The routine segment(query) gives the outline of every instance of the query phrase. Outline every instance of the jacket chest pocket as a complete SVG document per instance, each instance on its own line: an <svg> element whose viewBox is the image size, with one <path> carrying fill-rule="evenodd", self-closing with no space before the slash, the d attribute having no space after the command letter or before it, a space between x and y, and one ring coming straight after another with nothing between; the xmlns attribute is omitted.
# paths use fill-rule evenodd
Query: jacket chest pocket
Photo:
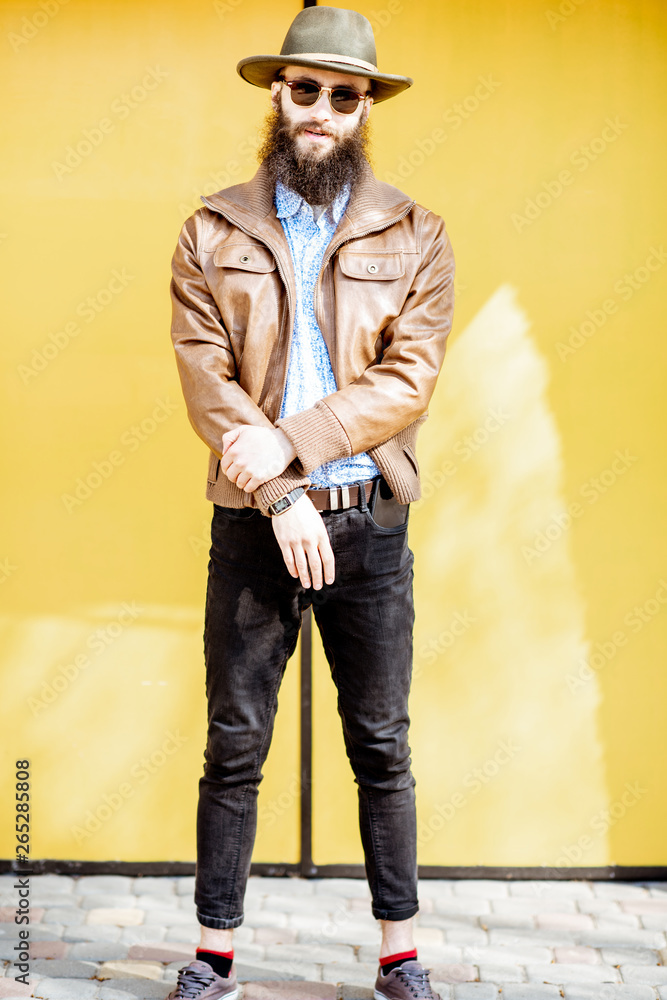
<svg viewBox="0 0 667 1000"><path fill-rule="evenodd" d="M405 266L402 251L378 252L348 249L339 252L338 259L342 273L347 277L369 281L390 281L405 276Z"/></svg>
<svg viewBox="0 0 667 1000"><path fill-rule="evenodd" d="M235 243L221 246L214 250L213 262L216 267L232 269L238 271L252 272L264 274L275 270L276 264L274 257L267 248L256 244L245 244Z"/></svg>
<svg viewBox="0 0 667 1000"><path fill-rule="evenodd" d="M280 314L279 303L281 291L275 258L268 248L257 243L235 241L211 248L213 268L209 268L211 288L219 308L223 323L228 332L236 363L239 370L249 333L269 338L277 335Z"/></svg>
<svg viewBox="0 0 667 1000"><path fill-rule="evenodd" d="M336 325L341 340L338 355L348 360L348 369L340 374L345 384L357 378L369 366L381 361L384 351L384 330L403 310L410 283L405 279L406 269L403 250L384 251L361 247L342 249L338 253L334 270Z"/></svg>

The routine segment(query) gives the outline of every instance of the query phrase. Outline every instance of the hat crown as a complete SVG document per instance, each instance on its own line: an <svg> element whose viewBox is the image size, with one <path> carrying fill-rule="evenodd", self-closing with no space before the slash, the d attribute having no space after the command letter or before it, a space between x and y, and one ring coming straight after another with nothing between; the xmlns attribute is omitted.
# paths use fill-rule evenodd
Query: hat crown
<svg viewBox="0 0 667 1000"><path fill-rule="evenodd" d="M362 61L377 67L376 49L372 26L368 19L356 11L347 9L322 6L305 8L297 14L288 31L279 55L298 55L310 53L331 53Z"/></svg>

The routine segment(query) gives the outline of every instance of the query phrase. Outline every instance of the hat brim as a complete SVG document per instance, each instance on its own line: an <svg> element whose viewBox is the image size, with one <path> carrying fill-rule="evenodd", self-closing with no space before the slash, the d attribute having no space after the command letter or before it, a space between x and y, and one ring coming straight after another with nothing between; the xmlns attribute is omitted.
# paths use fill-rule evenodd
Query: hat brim
<svg viewBox="0 0 667 1000"><path fill-rule="evenodd" d="M269 90L279 68L288 65L294 65L333 71L355 76L368 78L373 81L372 94L374 103L378 103L396 95L410 87L414 83L410 77L379 73L359 67L353 67L348 63L327 62L298 55L258 55L243 59L236 65L237 72L246 82Z"/></svg>

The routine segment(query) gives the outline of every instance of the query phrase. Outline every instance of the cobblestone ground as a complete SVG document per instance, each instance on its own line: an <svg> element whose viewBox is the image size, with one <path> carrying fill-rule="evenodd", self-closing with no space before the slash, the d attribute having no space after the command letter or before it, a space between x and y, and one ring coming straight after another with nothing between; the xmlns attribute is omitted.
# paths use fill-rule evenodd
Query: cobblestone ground
<svg viewBox="0 0 667 1000"><path fill-rule="evenodd" d="M420 911L414 921L419 958L431 971L431 981L444 1000L534 1000L563 997L572 1000L667 1000L667 883L620 883L577 881L536 881L424 880L420 885ZM166 997L175 983L177 970L193 958L199 935L193 900L193 877L30 876L30 986L16 983L14 966L19 927L14 921L18 897L13 875L0 876L0 999L36 997L46 1000L124 1000ZM371 1000L380 940L379 925L371 915L368 887L364 881L347 879L252 878L248 884L244 924L235 931L235 954L244 1000Z"/></svg>

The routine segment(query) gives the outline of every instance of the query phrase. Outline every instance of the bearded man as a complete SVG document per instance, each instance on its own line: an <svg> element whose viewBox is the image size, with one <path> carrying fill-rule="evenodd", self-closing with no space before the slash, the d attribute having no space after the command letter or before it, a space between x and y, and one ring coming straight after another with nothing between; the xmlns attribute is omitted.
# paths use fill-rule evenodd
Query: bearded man
<svg viewBox="0 0 667 1000"><path fill-rule="evenodd" d="M236 67L243 80L271 91L272 109L265 127L258 171L251 180L212 194L183 226L172 264L173 343L190 421L210 450L206 497L214 503L204 629L208 733L197 813L197 860L194 898L202 936L196 960L181 969L171 998L233 1000L238 994L231 938L240 924L256 829L256 798L277 709L277 695L287 661L295 649L303 612L312 605L337 692L346 750L358 787L360 829L374 915L383 932L374 997L395 1000L436 997L414 947L412 920L418 909L414 781L410 767L408 699L412 671L413 557L407 538L410 503L421 496L415 442L441 367L452 320L454 259L443 220L397 189L376 179L366 156L370 108L410 87L412 79L378 72L371 24L354 10L316 6L301 10L290 27L279 55L246 57Z"/></svg>

